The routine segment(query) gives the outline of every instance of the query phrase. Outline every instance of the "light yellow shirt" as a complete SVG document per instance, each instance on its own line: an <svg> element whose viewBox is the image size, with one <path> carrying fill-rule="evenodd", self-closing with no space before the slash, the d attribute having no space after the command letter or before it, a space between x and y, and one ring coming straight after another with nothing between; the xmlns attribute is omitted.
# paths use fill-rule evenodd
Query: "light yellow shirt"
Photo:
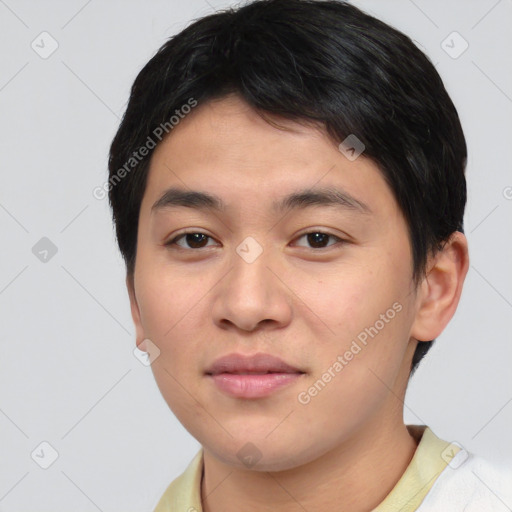
<svg viewBox="0 0 512 512"><path fill-rule="evenodd" d="M415 512L438 477L460 448L438 438L428 427L416 425L408 425L408 429L411 434L419 443L415 453L405 472L395 486L383 501L372 512ZM201 501L201 482L203 470L203 449L201 448L184 472L169 485L160 500L154 512L203 512Z"/></svg>

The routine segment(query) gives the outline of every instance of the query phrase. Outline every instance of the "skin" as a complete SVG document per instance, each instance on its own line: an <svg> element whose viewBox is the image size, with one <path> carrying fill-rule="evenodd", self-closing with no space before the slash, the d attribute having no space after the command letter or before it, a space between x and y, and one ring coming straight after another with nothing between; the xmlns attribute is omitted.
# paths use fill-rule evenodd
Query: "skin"
<svg viewBox="0 0 512 512"><path fill-rule="evenodd" d="M207 512L253 511L339 510L356 512L372 509L382 501L403 474L417 446L403 422L403 402L416 343L437 338L455 312L468 266L467 241L462 233L454 233L442 251L429 258L426 276L416 287L412 278L412 253L406 223L377 166L363 155L351 162L319 126L271 118L271 125L235 95L197 106L154 151L140 212L135 272L126 279L139 348L148 350L147 338L161 351L151 368L163 396L176 417L204 447L203 508ZM224 395L204 373L216 358L235 352L246 354L271 353L305 372L293 383L262 399L240 399ZM322 187L342 189L368 206L370 212L333 206L308 206L277 214L270 204L295 190ZM314 384L350 346L357 335L375 323L396 302L403 307L322 390L305 405L296 398ZM227 206L220 212L177 205L152 212L152 206L170 186L218 195ZM235 250L247 236L252 236L264 251L249 264ZM250 441L262 455L255 467L245 467L236 453ZM164 245L186 231L206 233L202 248L192 248L183 237L173 245ZM315 247L305 233L333 234Z"/></svg>

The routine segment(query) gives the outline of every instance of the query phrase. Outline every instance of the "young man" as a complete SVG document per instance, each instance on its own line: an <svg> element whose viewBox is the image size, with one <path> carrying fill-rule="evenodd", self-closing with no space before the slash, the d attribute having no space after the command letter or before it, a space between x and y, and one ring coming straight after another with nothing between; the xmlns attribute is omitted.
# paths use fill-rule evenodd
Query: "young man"
<svg viewBox="0 0 512 512"><path fill-rule="evenodd" d="M409 376L455 312L468 268L467 242L463 234L466 146L458 115L434 67L406 36L348 4L334 1L264 0L202 18L169 40L142 70L133 85L127 111L111 147L109 192L119 245L127 265L127 284L139 348L148 352L156 381L171 410L203 447L183 474L169 486L155 511L344 511L511 510L510 476L438 437L426 426L405 426L402 405Z"/></svg>

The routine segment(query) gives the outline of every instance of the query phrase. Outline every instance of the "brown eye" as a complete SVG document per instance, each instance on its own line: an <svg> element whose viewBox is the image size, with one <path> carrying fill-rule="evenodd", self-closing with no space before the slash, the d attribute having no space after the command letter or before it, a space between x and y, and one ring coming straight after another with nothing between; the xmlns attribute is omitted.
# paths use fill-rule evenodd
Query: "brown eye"
<svg viewBox="0 0 512 512"><path fill-rule="evenodd" d="M319 233L311 233L307 234L307 238L308 242L311 246L315 248L324 247L326 246L329 240L329 235L323 233L317 232Z"/></svg>
<svg viewBox="0 0 512 512"><path fill-rule="evenodd" d="M307 243L307 247L314 249L321 249L335 244L342 241L339 237L328 233L320 232L309 232L311 233L306 233L299 237L298 240L305 238ZM297 245L303 246L301 243Z"/></svg>
<svg viewBox="0 0 512 512"><path fill-rule="evenodd" d="M187 244L189 244L190 247L195 248L200 248L204 246L207 241L208 237L205 235L201 233L190 233L185 235L185 239Z"/></svg>
<svg viewBox="0 0 512 512"><path fill-rule="evenodd" d="M212 238L207 235L203 233L199 232L190 232L186 233L182 233L167 243L165 244L168 246L176 245L181 248L186 249L200 249L208 246L208 241Z"/></svg>

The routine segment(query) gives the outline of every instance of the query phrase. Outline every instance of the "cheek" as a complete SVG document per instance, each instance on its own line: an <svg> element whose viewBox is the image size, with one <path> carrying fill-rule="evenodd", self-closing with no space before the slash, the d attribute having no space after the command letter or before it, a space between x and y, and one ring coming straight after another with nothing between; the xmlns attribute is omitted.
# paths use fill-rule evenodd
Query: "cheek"
<svg viewBox="0 0 512 512"><path fill-rule="evenodd" d="M149 255L145 258L143 253L138 263L140 271L136 276L137 296L141 313L141 319L145 327L156 337L164 339L175 330L179 328L182 319L186 320L189 315L194 313L196 307L204 294L204 284L202 279L192 270L185 272L181 269L177 269L154 255Z"/></svg>
<svg viewBox="0 0 512 512"><path fill-rule="evenodd" d="M199 292L198 288L191 285L183 286L183 277L168 279L162 271L156 279L148 278L139 280L139 305L144 334L159 348L160 353L151 366L154 377L162 395L170 407L187 429L193 427L193 418L198 418L204 413L195 400L191 400L197 393L196 389L201 356L206 341L197 334L206 331L200 327L205 320L205 312L201 310L200 298L204 294Z"/></svg>
<svg viewBox="0 0 512 512"><path fill-rule="evenodd" d="M383 263L382 258L380 263L339 268L320 280L308 282L307 278L297 279L298 296L305 297L304 302L327 325L331 328L331 334L345 338L356 335L363 329L372 325L397 301L401 301L404 295L403 285L400 281L400 277Z"/></svg>
<svg viewBox="0 0 512 512"><path fill-rule="evenodd" d="M138 298L140 314L145 337L150 339L160 348L160 355L159 362L174 374L178 372L183 373L192 371L195 367L198 351L204 342L197 333L206 332L201 327L206 318L204 307L206 302L200 298L204 295L203 285L197 278L189 280L177 273L163 272L156 272L151 276L142 276L138 283Z"/></svg>
<svg viewBox="0 0 512 512"><path fill-rule="evenodd" d="M314 282L301 281L306 283L303 296L307 297L307 306L322 320L317 325L317 337L320 342L316 352L316 360L320 363L315 369L313 379L316 380L338 360L338 356L342 357L343 370L336 374L334 387L340 392L346 387L354 390L359 395L359 391L366 389L371 394L363 396L375 396L376 391L372 384L382 388L372 371L386 382L393 380L393 376L399 370L409 339L411 312L410 276L398 259L381 252L379 258L369 258L367 264L351 265L340 268L330 276Z"/></svg>

